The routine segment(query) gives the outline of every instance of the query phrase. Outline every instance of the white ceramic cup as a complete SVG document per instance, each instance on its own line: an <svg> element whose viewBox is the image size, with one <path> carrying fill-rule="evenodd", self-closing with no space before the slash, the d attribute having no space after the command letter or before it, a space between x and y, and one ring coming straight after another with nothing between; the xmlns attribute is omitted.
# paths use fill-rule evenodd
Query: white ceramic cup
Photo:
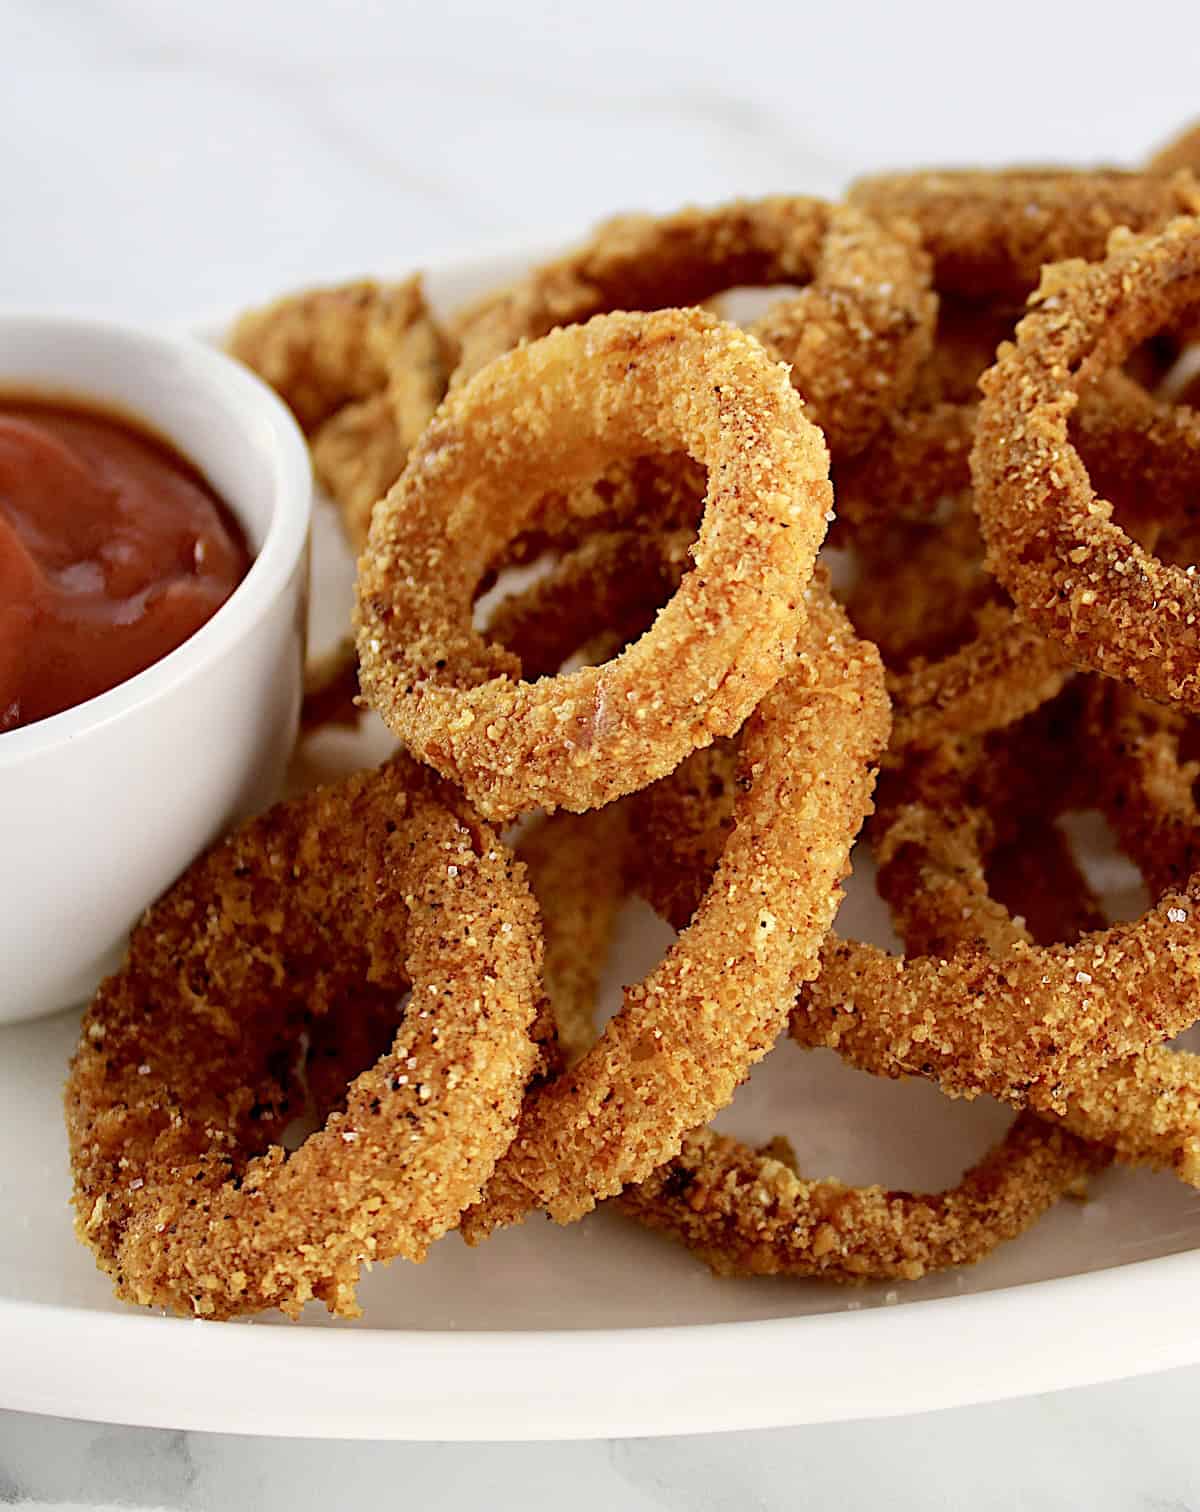
<svg viewBox="0 0 1200 1512"><path fill-rule="evenodd" d="M230 821L265 804L276 794L295 739L302 689L312 478L305 442L288 411L266 385L238 363L197 340L64 317L0 315L0 392L38 395L106 407L145 423L193 463L239 519L254 557L250 571L225 604L194 635L151 667L94 699L45 720L0 734L0 1023L34 1017L82 1000L119 958L128 930L140 913Z"/></svg>

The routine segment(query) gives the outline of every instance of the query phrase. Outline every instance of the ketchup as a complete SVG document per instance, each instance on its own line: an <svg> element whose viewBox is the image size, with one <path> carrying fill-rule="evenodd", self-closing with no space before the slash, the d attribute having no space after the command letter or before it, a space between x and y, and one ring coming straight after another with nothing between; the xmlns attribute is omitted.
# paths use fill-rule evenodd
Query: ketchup
<svg viewBox="0 0 1200 1512"><path fill-rule="evenodd" d="M161 441L121 418L95 411L0 395L0 734L73 707L117 685L156 662L196 632L227 599L248 570L251 558L238 523L194 467Z"/></svg>

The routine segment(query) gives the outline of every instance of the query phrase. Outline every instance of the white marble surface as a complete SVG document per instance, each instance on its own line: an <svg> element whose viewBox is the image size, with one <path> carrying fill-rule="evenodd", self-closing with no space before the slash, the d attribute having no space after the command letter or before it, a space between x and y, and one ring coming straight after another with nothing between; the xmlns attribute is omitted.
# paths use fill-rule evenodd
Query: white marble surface
<svg viewBox="0 0 1200 1512"><path fill-rule="evenodd" d="M1011 1403L881 1422L711 1436L548 1445L307 1443L122 1429L27 1418L0 1421L0 1505L172 1508L172 1512L325 1512L372 1504L434 1512L520 1507L525 1512L834 1512L1191 1512L1200 1505L1200 1462L1194 1435L1198 1376L1191 1372Z"/></svg>
<svg viewBox="0 0 1200 1512"><path fill-rule="evenodd" d="M685 3L407 5L218 0L192 5L133 0L0 0L0 131L6 211L0 249L0 302L156 319L224 311L297 282L419 265L430 254L580 227L609 210L779 190L833 191L854 168L935 159L1110 158L1132 160L1200 107L1200 19L1178 3L1150 0L1118 12L1013 0L1000 11L961 5L858 6ZM1200 1506L1200 1455L1192 1425L1200 1402L1200 1369L1119 1385L917 1419L708 1438L535 1447L298 1444L173 1434L0 1415L0 1505L303 1509L379 1500L448 1510L484 1505L718 1509L820 1507L1186 1509Z"/></svg>

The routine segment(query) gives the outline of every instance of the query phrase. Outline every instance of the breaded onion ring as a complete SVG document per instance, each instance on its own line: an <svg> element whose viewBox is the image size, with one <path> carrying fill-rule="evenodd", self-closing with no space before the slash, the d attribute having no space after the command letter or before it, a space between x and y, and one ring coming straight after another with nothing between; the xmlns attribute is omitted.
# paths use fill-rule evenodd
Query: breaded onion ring
<svg viewBox="0 0 1200 1512"><path fill-rule="evenodd" d="M124 1299L217 1319L277 1306L294 1317L312 1296L343 1316L355 1313L354 1290L361 1264L403 1256L417 1261L476 1198L510 1139L537 1052L529 1033L539 994L540 947L534 903L509 852L452 791L402 756L381 768L274 808L202 856L135 929L124 968L103 984L86 1015L65 1096L79 1232ZM278 1140L303 1106L296 1070L301 1037L311 1022L387 1005L393 1016L410 983L412 996L389 1049L346 1090L345 1107L289 1155Z"/></svg>
<svg viewBox="0 0 1200 1512"><path fill-rule="evenodd" d="M872 649L857 641L820 582L810 592L810 620L794 664L749 720L740 740L737 798L732 823L717 869L691 921L657 968L638 986L627 989L621 1011L571 1073L550 1082L527 1099L517 1137L462 1231L471 1242L539 1207L561 1222L571 1221L676 1154L685 1134L724 1107L751 1066L766 1053L785 1021L795 984L811 973L838 902L851 844L870 803L872 763L886 738L888 718L881 669Z"/></svg>
<svg viewBox="0 0 1200 1512"><path fill-rule="evenodd" d="M1063 1195L1079 1193L1087 1176L1107 1164L1107 1154L1029 1115L1021 1115L1001 1142L944 1193L924 1195L804 1178L768 1151L758 1151L709 1130L689 1134L678 1157L621 1197L620 1208L646 1226L667 1233L703 1258L717 1275L819 1276L833 1281L914 1280L930 1272L978 1262L1001 1243L1019 1236Z"/></svg>
<svg viewBox="0 0 1200 1512"><path fill-rule="evenodd" d="M1128 1163L1173 1167L1182 1179L1200 1185L1200 1099L1191 1060L1156 1043L1192 1022L1198 964L1190 940L1195 927L1178 896L1164 898L1145 920L1094 932L1070 943L1034 947L1026 929L990 894L984 861L999 832L987 807L1000 794L1019 805L1066 796L1062 774L1042 760L1018 757L1027 733L1023 729L1004 733L1013 743L1013 760L993 745L978 768L948 748L932 757L935 788L924 805L904 785L906 772L885 782L874 829L884 852L880 878L906 947L947 953L896 958L870 945L829 938L817 977L803 988L791 1024L792 1037L805 1046L826 1045L860 1069L889 1077L924 1075L955 1097L989 1093L1108 1148ZM631 801L635 886L674 923L685 921L725 839L733 799L728 751L715 746ZM1141 937L1148 920L1167 937L1163 946Z"/></svg>
<svg viewBox="0 0 1200 1512"><path fill-rule="evenodd" d="M1153 697L1200 709L1200 594L1190 571L1158 561L1111 518L1111 506L1098 497L1067 427L1081 385L1120 363L1130 350L1177 313L1200 301L1200 219L1180 218L1155 237L1114 236L1108 260L1099 264L1071 262L1046 268L1033 308L986 377L972 460L976 505L988 546L988 563L1034 625L1061 644L1074 663L1125 679Z"/></svg>
<svg viewBox="0 0 1200 1512"><path fill-rule="evenodd" d="M833 1281L904 1278L979 1260L1004 1240L1014 1237L1106 1160L1104 1153L1026 1116L962 1182L945 1193L928 1196L846 1186L834 1180L804 1180L769 1147L759 1152L708 1130L687 1134L678 1156L615 1199L627 1216L684 1242L720 1274L818 1275ZM710 875L729 834L727 822L706 833L694 824L712 801L707 782L717 767L733 775L734 752L713 746L684 763L695 781L681 780L684 768L663 782L674 800L659 808L651 790L589 816L556 815L519 847L544 919L547 996L571 1059L591 1044L597 979L629 860L623 827L630 804L641 815L634 875L654 875L659 902L675 876ZM690 811L672 837L693 835L699 843L681 866L678 854L655 870L654 857L667 855L643 821L679 818L678 802ZM584 831L601 820L607 828Z"/></svg>
<svg viewBox="0 0 1200 1512"><path fill-rule="evenodd" d="M1033 812L1041 820L1091 795L1080 792L1080 766L1099 777L1099 798L1152 884L1164 888L1177 878L1186 884L1200 822L1188 785L1196 770L1174 766L1169 784L1157 739L1142 740L1155 713L1128 695L1122 713L1112 714L1112 696L1096 687L1047 709L1033 724L1035 730L1049 718L1049 737L1036 737L1036 755L1024 730L1002 747L984 747L931 777L928 767L882 794L877 822L881 832L879 883L907 950L935 954L951 952L959 942L976 940L999 955L1037 935L1028 916L1018 920L998 901L993 864L996 849L1012 831L1013 816ZM1028 1105L1061 1112L1064 1123L1080 1135L1106 1143L1127 1162L1172 1167L1188 1182L1200 1181L1200 1058L1153 1046L1138 1054L1114 1060L1071 1082L1068 1106L1060 1110L1042 1085L1029 1089ZM1063 895L1073 901L1058 908L1079 909L1079 923L1047 935L1044 915L1042 939L1074 939L1089 929L1103 929L1102 915L1067 857L1058 864ZM1088 749L1119 752L1113 766L1087 759ZM1084 720L1088 722L1063 737L1062 722Z"/></svg>
<svg viewBox="0 0 1200 1512"><path fill-rule="evenodd" d="M358 580L360 678L365 696L413 752L459 783L489 818L505 818L536 807L594 808L667 772L691 750L737 728L781 675L804 618L803 595L831 505L827 452L781 366L770 361L754 339L698 310L603 316L509 353L450 396L414 451L401 479L377 509ZM691 570L646 635L606 665L532 683L520 682L517 659L481 638L471 625L472 602L484 573L526 521L539 491L593 475L613 457L684 448L710 468L710 485Z"/></svg>
<svg viewBox="0 0 1200 1512"><path fill-rule="evenodd" d="M889 688L895 708L893 751L993 729L1034 710L1062 687L1070 665L1061 647L996 599L998 588L983 574L967 519L952 509L943 525L934 524L935 511L947 516L946 499L971 499L969 456L977 412L974 406L946 405L892 419L883 440L837 472L835 483L841 522L855 531L867 569L850 600L851 613L862 633L879 638L889 665ZM1137 518L1137 527L1172 525L1195 514L1195 481L1200 475L1200 415L1157 401L1120 372L1103 374L1085 390L1074 417L1073 437L1095 480ZM907 628L930 634L942 623L953 633L956 620L967 622L973 632L951 650L908 652L904 667L892 667L888 638ZM888 520L924 522L924 537L906 543L894 566L886 561Z"/></svg>
<svg viewBox="0 0 1200 1512"><path fill-rule="evenodd" d="M861 1069L892 1077L918 1074L933 1078L950 1095L972 1097L986 1093L1045 1117L1057 1116L1071 1132L1111 1147L1118 1158L1133 1163L1175 1167L1183 1179L1196 1182L1200 1167L1194 1095L1176 1086L1175 1057L1157 1044L1172 1032L1153 1011L1137 1022L1144 1005L1138 991L1195 990L1188 971L1163 961L1154 973L1142 959L1133 961L1133 984L1084 998L1082 989L1108 961L1089 947L1101 937L1115 954L1136 933L1115 928L1071 946L1041 947L1015 942L1008 954L998 957L977 945L962 945L948 963L927 957L895 958L859 942L833 941L823 956L819 988L806 990L793 1023L793 1036L806 1045L826 1044ZM1066 1018L1072 992L1079 1006L1080 1032L1071 1034L1073 1054L1051 1037ZM1026 1008L1026 1022L1012 1030L1000 1021L1013 1006ZM1119 1013L1129 1028L1120 1038L1108 1029ZM1186 1027L1194 1013L1175 1005L1175 1022ZM1086 1026L1101 1025L1097 1045L1086 1044ZM982 1001L986 1006L975 1023L966 1014ZM1033 1003L1041 1010L1040 1023L1029 1022ZM1048 968L1037 974L1027 968L1035 959Z"/></svg>
<svg viewBox="0 0 1200 1512"><path fill-rule="evenodd" d="M868 1187L848 1187L836 1180L803 1180L792 1162L779 1159L778 1141L760 1151L708 1130L688 1133L678 1156L614 1199L626 1215L685 1243L721 1275L756 1274L820 1275L827 1280L914 1279L928 1272L980 1260L998 1244L1016 1236L1106 1159L1096 1150L1027 1116L1019 1119L1001 1143L953 1189L930 1197ZM573 1060L593 1042L596 989L628 862L624 818L642 795L590 815L555 815L518 848L544 919L546 992L568 1057ZM715 747L688 760L700 767Z"/></svg>
<svg viewBox="0 0 1200 1512"><path fill-rule="evenodd" d="M911 747L931 747L950 735L971 735L1023 716L1059 691L1070 672L1058 647L1001 604L987 604L977 613L973 636L961 648L934 661L917 659L902 672L888 675L888 685L895 711L892 751L899 754Z"/></svg>
<svg viewBox="0 0 1200 1512"><path fill-rule="evenodd" d="M514 287L465 311L456 327L462 354L453 382L465 382L485 364L524 341L542 337L555 327L582 322L605 312L695 305L734 286L805 285L799 293L780 302L751 328L771 353L791 364L793 380L835 456L849 456L866 444L889 410L906 398L930 346L936 303L929 294L929 266L907 225L883 225L857 209L796 196L730 203L713 209L687 208L669 216L625 215L601 225L584 246L530 273Z"/></svg>
<svg viewBox="0 0 1200 1512"><path fill-rule="evenodd" d="M446 389L452 350L426 306L419 275L400 283L386 286L368 280L291 295L241 317L230 337L229 350L278 391L308 435L317 478L338 506L347 535L356 549L365 543L373 507L402 472L408 452L429 421Z"/></svg>
<svg viewBox="0 0 1200 1512"><path fill-rule="evenodd" d="M1197 968L1191 959L1195 890L1167 896L1138 921L1086 936L1070 946L1032 947L1018 941L999 958L976 944L961 946L948 961L924 956L900 960L864 943L836 942L824 954L819 988L806 994L805 1008L815 1032L804 1029L804 1042L830 1044L857 1064L887 1075L925 1073L954 1095L990 1094L1021 1107L1036 1089L1038 1111L1066 1113L1072 1088L1109 1061L1143 1051L1193 1023Z"/></svg>
<svg viewBox="0 0 1200 1512"><path fill-rule="evenodd" d="M961 757L940 770L901 774L895 793L883 792L876 824L880 839L879 887L892 904L896 924L907 949L961 958L960 946L982 947L1005 959L1029 947L1030 931L998 901L987 866L993 847L1009 832L995 823L1004 816L993 806L1041 802L1049 813L1071 801L1072 770L1054 772L1055 764L1077 762L1080 748L1075 742L1037 747L1050 761L1030 757L1021 740L1014 753L981 747L963 765ZM1104 1143L1128 1163L1173 1166L1186 1181L1200 1177L1200 1080L1195 1071L1196 1059L1160 1048L1153 1033L1135 1054L1106 1057L1101 1038L1092 1057L1063 1073L1045 1055L1027 1085L1002 1089L990 1082L995 1046L983 1028L971 1057L975 1088L1000 1092L1008 1100L1060 1118L1075 1134ZM883 1062L877 1057L889 1032L880 1024L880 982L870 948L850 946L817 992L819 1014L827 1013L854 974L853 956L865 969L853 1006L865 1032L877 1034L870 1069L896 1075L912 1069L911 1056L920 1055L923 1074L936 1074L946 1090L955 1090L928 1051L941 1042L938 1009L930 1001L917 1032L887 1042ZM1092 1008L1093 968L1084 960L1075 977L1081 1028ZM1076 942L1053 947L1052 955L1114 936L1102 928ZM851 1027L854 1048L841 1044L859 1065L863 1034ZM811 1042L811 1021L795 1027L805 1042ZM1151 1017L1141 1004L1139 1029ZM1084 920L1095 924L1095 911L1084 908ZM1025 782L1008 780L1018 771L1015 754ZM976 1017L990 1016L985 1008L976 1008ZM917 962L909 958L903 976Z"/></svg>
<svg viewBox="0 0 1200 1512"><path fill-rule="evenodd" d="M952 170L880 175L861 179L851 185L847 201L881 218L901 217L914 221L934 262L934 286L939 290L976 299L1021 300L1037 285L1043 264L1076 257L1092 260L1104 257L1109 233L1120 226L1143 232L1160 226L1174 215L1197 210L1197 185L1188 173L1167 177L1115 169L1017 168L1009 170Z"/></svg>
<svg viewBox="0 0 1200 1512"><path fill-rule="evenodd" d="M1119 371L1100 373L1080 392L1071 419L1071 434L1094 480L1140 520L1175 524L1196 515L1195 487L1200 468L1200 416L1185 404L1162 402ZM888 521L929 522L943 512L943 500L971 489L970 457L978 418L978 405L944 403L922 411L901 412L890 419L875 448L835 470L839 530L851 529L857 541Z"/></svg>

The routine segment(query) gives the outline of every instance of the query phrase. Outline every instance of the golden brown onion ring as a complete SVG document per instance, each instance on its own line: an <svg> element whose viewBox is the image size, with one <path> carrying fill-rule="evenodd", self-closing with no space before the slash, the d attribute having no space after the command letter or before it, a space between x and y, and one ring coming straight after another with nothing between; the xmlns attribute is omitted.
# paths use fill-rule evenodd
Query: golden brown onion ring
<svg viewBox="0 0 1200 1512"><path fill-rule="evenodd" d="M507 817L538 807L594 808L667 772L689 751L737 728L782 674L804 618L803 596L831 505L827 454L786 375L752 338L698 310L603 316L509 353L452 394L422 437L401 479L377 510L358 578L360 680L367 699L413 752L459 783L489 818ZM475 632L470 615L478 583L527 520L539 492L593 475L612 458L684 448L710 468L710 485L691 570L645 636L605 665L527 684L514 657Z"/></svg>
<svg viewBox="0 0 1200 1512"><path fill-rule="evenodd" d="M1104 257L1109 233L1120 226L1141 232L1159 227L1174 215L1197 209L1197 185L1188 173L1170 176L1116 169L1018 168L1007 170L935 170L861 178L849 188L848 201L881 218L901 217L914 221L934 262L934 286L940 291L978 299L1022 300L1037 285L1043 264L1076 257L1092 260Z"/></svg>
<svg viewBox="0 0 1200 1512"><path fill-rule="evenodd" d="M294 1317L315 1296L337 1314L352 1315L359 1267L399 1255L417 1261L476 1198L510 1139L537 1052L529 1033L539 995L536 908L509 852L452 791L402 756L382 768L278 806L234 833L194 864L136 928L124 968L104 983L86 1014L65 1097L79 1232L124 1299L217 1319L277 1306ZM411 998L387 1051L346 1090L345 1106L289 1155L279 1140L305 1105L296 1073L302 1036L312 1021L397 1006L411 985Z"/></svg>
<svg viewBox="0 0 1200 1512"><path fill-rule="evenodd" d="M1194 947L1195 917L1187 895L1168 894L1140 922L1099 930L1068 943L1035 947L1025 929L990 894L984 860L998 833L988 812L974 805L1014 791L1006 776L1022 769L1017 761L1001 763L995 746L979 769L949 748L930 757L937 781L925 805L893 774L884 785L874 834L884 853L881 883L897 910L896 923L907 944L948 953L897 958L871 945L829 938L817 977L803 988L792 1021L792 1036L804 1045L828 1045L860 1069L892 1077L923 1074L954 1096L994 1095L1106 1146L1130 1163L1172 1167L1187 1181L1200 1183L1200 1105L1189 1059L1158 1044L1192 1022L1200 964ZM632 848L638 889L677 924L685 921L723 840L733 799L727 750L713 747L632 800ZM1051 765L1030 757L1023 769L1027 795L1043 780L1050 794L1064 791ZM994 768L982 793L974 786L977 774ZM1005 732L1017 751L1025 731Z"/></svg>
<svg viewBox="0 0 1200 1512"><path fill-rule="evenodd" d="M852 632L820 583L810 591L810 622L792 668L749 720L741 738L734 817L714 875L689 925L657 968L641 984L626 991L622 1010L571 1073L550 1082L528 1098L516 1139L463 1231L472 1241L540 1206L559 1222L571 1221L676 1154L686 1131L703 1123L728 1102L753 1063L767 1052L786 1017L796 984L811 972L838 901L850 846L870 802L873 761L886 738L887 709L878 659Z"/></svg>
<svg viewBox="0 0 1200 1512"><path fill-rule="evenodd" d="M522 342L614 310L647 310L699 304L712 295L737 286L804 285L798 294L782 300L751 328L772 354L790 363L794 382L835 456L849 456L866 444L889 410L906 399L930 344L936 305L929 292L929 267L907 224L883 225L854 208L793 196L732 203L712 209L687 208L669 216L625 215L601 225L583 246L533 271L513 287L466 310L455 327L463 352L453 382L464 382L488 362Z"/></svg>
<svg viewBox="0 0 1200 1512"><path fill-rule="evenodd" d="M999 1244L1020 1235L1063 1195L1078 1193L1087 1177L1107 1164L1107 1154L1027 1114L1019 1117L1003 1140L946 1192L927 1195L804 1178L768 1151L758 1151L709 1130L689 1134L679 1155L619 1199L622 1210L648 1227L667 1233L703 1258L717 1275L819 1276L831 1281L914 1280L930 1272L980 1261Z"/></svg>
<svg viewBox="0 0 1200 1512"><path fill-rule="evenodd" d="M979 1165L950 1191L929 1196L846 1186L834 1180L805 1180L769 1146L761 1152L707 1130L687 1134L679 1155L615 1199L624 1213L687 1244L719 1274L819 1275L834 1281L905 1278L977 1260L1036 1220L1053 1202L1105 1163L1106 1155L1026 1115ZM626 822L632 809L661 822L679 802L689 809L680 833L697 835L697 850L675 869L709 876L725 844L732 819L705 831L710 796L704 775L720 765L732 777L734 752L712 746L688 760L696 782L680 784L678 773L665 781L674 799L659 810L651 790L589 815L556 814L533 831L518 847L544 920L546 992L568 1062L576 1060L593 1043L597 983L628 871L642 874L657 839L639 824L637 861L629 855ZM610 556L603 569L618 582L627 581L631 562L622 565L609 536ZM562 595L569 602L571 573L565 570ZM669 887L672 865L655 875Z"/></svg>
<svg viewBox="0 0 1200 1512"><path fill-rule="evenodd" d="M1112 517L1111 505L1098 496L1067 427L1080 388L1121 362L1131 349L1200 299L1200 219L1180 218L1154 237L1114 236L1108 260L1097 264L1073 262L1047 267L1032 310L985 379L972 460L976 505L988 547L988 564L1033 624L1061 645L1075 664L1127 680L1152 697L1200 709L1200 591L1188 570L1165 563L1137 544Z"/></svg>
<svg viewBox="0 0 1200 1512"><path fill-rule="evenodd" d="M1035 709L1063 685L1070 665L1061 647L996 598L997 590L981 571L966 520L954 500L970 499L969 453L976 415L974 407L942 404L920 414L896 416L889 424L891 451L881 442L837 472L835 483L841 522L856 531L865 564L860 586L850 598L851 612L864 634L878 633L890 658L887 638L908 625L936 638L936 627L965 620L973 632L953 649L906 657L904 667L889 667L889 688L895 704L894 752L911 745L934 746L944 735L966 735L994 728ZM1133 516L1136 528L1176 528L1195 517L1200 470L1200 415L1156 401L1124 374L1106 373L1086 389L1076 412L1073 437L1095 480ZM895 531L885 527L892 520L922 522L903 544L893 566L885 557Z"/></svg>
<svg viewBox="0 0 1200 1512"><path fill-rule="evenodd" d="M1031 946L1027 922L1015 918L996 898L989 864L996 846L1013 833L1012 815L1037 804L1045 817L1079 800L1079 769L1096 770L1078 733L1053 732L1056 710L1050 708L1051 738L1047 739L1041 715L1033 720L1035 756L1025 730L1007 732L1008 748L980 744L897 775L881 795L877 825L880 889L893 905L895 923L908 950L959 958L963 945L985 948L1005 960ZM1098 1035L1095 1055L1063 1075L1045 1058L1027 1086L1009 1086L1006 1099L1057 1118L1078 1135L1104 1143L1129 1163L1173 1166L1185 1180L1195 1181L1200 1170L1200 1079L1193 1070L1198 1060L1161 1048L1152 1034L1137 1052L1105 1058L1103 1039ZM862 980L871 983L853 1001L865 1028L850 1030L852 1059L862 1065L859 1052L871 1033L868 1022L879 1032L874 1054L882 1048L876 963L866 947L846 946L818 992L817 1017L822 1019L854 974L855 958L866 967ZM907 1043L902 1059L919 1052L922 1070L949 1085L926 1049L941 1042L935 1009ZM1076 973L1077 1020L1086 1022L1091 1008L1092 968L1084 962ZM983 1031L974 1050L976 1086L988 1084L995 1048ZM1052 956L1113 936L1102 928L1050 951ZM899 1074L899 1061L891 1054L904 1040L884 1050L893 1074ZM1101 778L1101 798L1125 785ZM1067 721L1082 717L1072 711L1079 700L1073 696L1065 703ZM793 1026L808 1043L813 1020ZM1083 919L1094 924L1097 918L1084 899Z"/></svg>

